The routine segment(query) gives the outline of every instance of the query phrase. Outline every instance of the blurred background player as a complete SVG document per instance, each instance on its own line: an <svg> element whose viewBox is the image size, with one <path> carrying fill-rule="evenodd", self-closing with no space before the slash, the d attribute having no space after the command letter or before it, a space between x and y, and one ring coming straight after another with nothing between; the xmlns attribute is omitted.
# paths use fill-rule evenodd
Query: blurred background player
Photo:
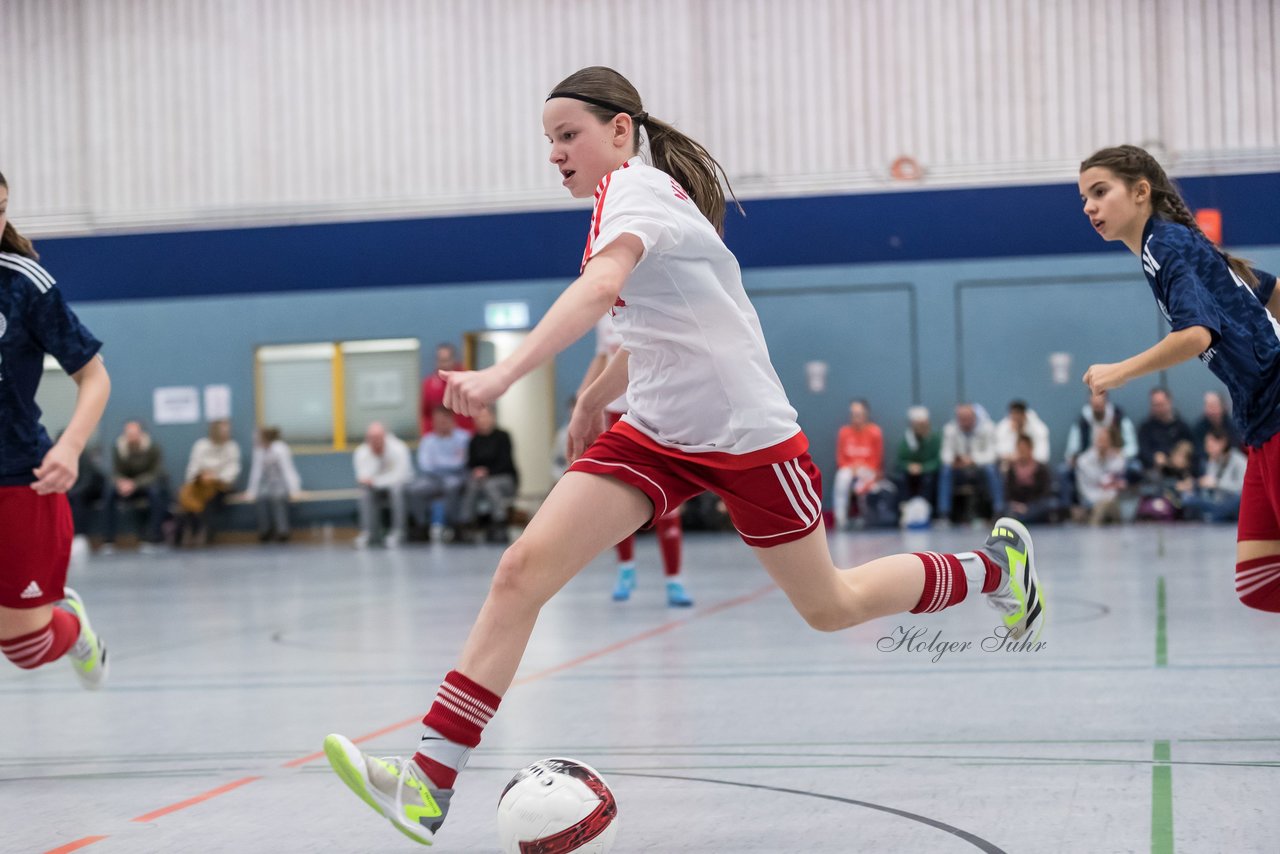
<svg viewBox="0 0 1280 854"><path fill-rule="evenodd" d="M672 607L687 607L695 604L686 589L682 575L683 526L680 509L678 505L660 516L654 523L663 564L668 605ZM590 386L603 372L621 348L622 339L612 325L612 311L597 322L595 329L597 348L579 389L579 394ZM631 534L616 544L618 571L612 598L616 601L627 601L636 585L636 570L634 561L635 535ZM620 421L628 409L625 392L606 406L604 429L608 429Z"/></svg>

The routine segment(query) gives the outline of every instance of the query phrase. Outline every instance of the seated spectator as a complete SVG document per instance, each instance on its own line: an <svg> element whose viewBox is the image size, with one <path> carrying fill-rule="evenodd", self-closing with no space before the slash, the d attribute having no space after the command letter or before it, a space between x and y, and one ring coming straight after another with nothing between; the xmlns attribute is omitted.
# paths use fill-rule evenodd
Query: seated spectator
<svg viewBox="0 0 1280 854"><path fill-rule="evenodd" d="M855 400L850 405L850 422L840 428L837 435L836 458L837 469L834 479L834 513L837 529L843 530L847 526L851 493L857 496L859 522L867 524L867 496L879 487L883 478L883 436L879 426L870 421L869 406L865 400Z"/></svg>
<svg viewBox="0 0 1280 854"><path fill-rule="evenodd" d="M1121 498L1128 485L1126 474L1126 462L1120 447L1119 427L1114 422L1109 428L1093 430L1091 446L1075 459L1075 474L1079 497L1079 506L1082 518L1087 515L1090 524L1095 525L1122 521Z"/></svg>
<svg viewBox="0 0 1280 854"><path fill-rule="evenodd" d="M1059 471L1060 503L1065 508L1080 505L1074 468L1078 457L1092 446L1093 437L1097 431L1116 428L1119 436L1118 444L1113 443L1112 450L1119 449L1131 476L1136 480L1141 474L1141 466L1137 459L1138 449L1137 434L1132 421L1125 414L1122 409L1109 401L1107 392L1088 393L1088 401L1082 408L1080 417L1072 424L1067 435L1064 464Z"/></svg>
<svg viewBox="0 0 1280 854"><path fill-rule="evenodd" d="M907 414L909 425L898 445L897 456L899 468L899 493L903 499L922 498L929 503L931 509L936 503L937 478L941 463L940 459L942 436L931 429L930 414L926 407L917 405L909 408Z"/></svg>
<svg viewBox="0 0 1280 854"><path fill-rule="evenodd" d="M1161 386L1150 391L1150 415L1139 427L1138 433L1139 455L1144 473L1148 480L1159 477L1162 469L1168 465L1173 449L1181 442L1189 442L1194 449L1194 439L1190 428L1179 416L1174 407L1170 393Z"/></svg>
<svg viewBox="0 0 1280 854"><path fill-rule="evenodd" d="M1028 435L1021 435L1016 440L1014 457L1010 460L1005 476L1006 514L1026 523L1040 523L1050 521L1057 507L1052 476L1048 466L1034 457L1034 442Z"/></svg>
<svg viewBox="0 0 1280 854"><path fill-rule="evenodd" d="M489 523L487 538L490 542L506 542L508 517L518 486L518 475L514 463L511 441L508 433L496 427L495 417L491 409L486 408L474 417L476 431L469 444L467 465L469 472L462 496L459 517L459 525L472 526L478 518L482 499L487 503Z"/></svg>
<svg viewBox="0 0 1280 854"><path fill-rule="evenodd" d="M162 541L162 526L168 509L169 491L161 450L152 440L138 420L125 423L121 436L114 443L112 458L112 480L108 488L104 511L103 552L108 553L114 550L118 522L117 509L122 501L132 505L145 504L148 514L148 520L141 536L143 552L158 549Z"/></svg>
<svg viewBox="0 0 1280 854"><path fill-rule="evenodd" d="M455 426L454 413L443 405L434 410L432 431L421 438L417 452L419 474L408 487L411 512L420 527L430 523L430 539L439 542L443 540L446 526L458 525L460 496L467 477L468 450L472 435Z"/></svg>
<svg viewBox="0 0 1280 854"><path fill-rule="evenodd" d="M365 440L354 452L353 461L356 481L360 488L359 511L361 529L355 540L355 548L364 548L382 539L387 548L398 547L404 540L407 519L405 489L413 478L413 467L408 446L395 435L387 432L383 424L375 421L367 428ZM392 517L391 529L381 538L381 509L384 503L390 505Z"/></svg>
<svg viewBox="0 0 1280 854"><path fill-rule="evenodd" d="M186 470L184 483L179 491L178 502L181 509L179 543L188 546L207 544L211 538L211 517L221 510L241 470L241 448L231 436L230 423L226 420L210 421L207 437L199 439L193 444Z"/></svg>
<svg viewBox="0 0 1280 854"><path fill-rule="evenodd" d="M960 486L970 487L989 504L993 515L1001 515L1004 507L1003 487L997 467L994 428L989 418L979 419L974 406L968 402L956 405L954 419L944 426L938 492L938 508L940 518L951 519L954 490Z"/></svg>
<svg viewBox="0 0 1280 854"><path fill-rule="evenodd" d="M420 413L420 436L424 436L432 431L432 421L436 408L443 405L447 383L439 376L439 371L463 370L464 366L458 361L456 349L452 343L442 342L436 348L435 368L423 381L421 392ZM459 414L454 414L455 426L473 434L475 429L472 418Z"/></svg>
<svg viewBox="0 0 1280 854"><path fill-rule="evenodd" d="M1238 517L1247 461L1245 454L1231 444L1230 438L1224 431L1212 429L1206 435L1204 453L1206 461L1204 472L1198 480L1195 489L1185 492L1183 496L1184 517L1214 522L1234 521Z"/></svg>
<svg viewBox="0 0 1280 854"><path fill-rule="evenodd" d="M1033 457L1037 461L1048 465L1050 453L1050 438L1049 429L1034 411L1023 400L1014 400L1009 403L1006 417L997 423L995 430L996 451L1002 468L1007 468L1017 456L1016 444L1019 436L1026 435L1033 441Z"/></svg>
<svg viewBox="0 0 1280 854"><path fill-rule="evenodd" d="M253 452L249 477L244 498L256 504L258 537L262 543L273 539L282 542L287 541L291 534L288 505L301 491L300 477L294 465L290 448L281 438L279 428L265 427L259 429Z"/></svg>
<svg viewBox="0 0 1280 854"><path fill-rule="evenodd" d="M1228 412L1222 395L1215 391L1208 391L1204 395L1202 416L1193 427L1193 439L1197 452L1198 466L1202 471L1205 458L1205 438L1209 432L1216 430L1224 434L1227 438L1230 447L1239 448L1243 447L1233 419Z"/></svg>

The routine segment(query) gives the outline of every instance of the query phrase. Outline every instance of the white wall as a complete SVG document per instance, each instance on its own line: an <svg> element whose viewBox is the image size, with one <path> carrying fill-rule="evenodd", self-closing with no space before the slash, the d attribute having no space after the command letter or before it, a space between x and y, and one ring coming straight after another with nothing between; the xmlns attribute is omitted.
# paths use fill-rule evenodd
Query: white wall
<svg viewBox="0 0 1280 854"><path fill-rule="evenodd" d="M889 163L904 153L924 164L927 185L1066 179L1093 148L1122 141L1157 144L1179 173L1280 168L1280 6L1270 0L475 0L0 0L0 167L14 186L11 213L31 234L388 216L568 204L546 158L539 118L542 98L557 81L582 64L611 64L636 82L652 114L675 123L707 145L747 196L899 187L888 178Z"/></svg>

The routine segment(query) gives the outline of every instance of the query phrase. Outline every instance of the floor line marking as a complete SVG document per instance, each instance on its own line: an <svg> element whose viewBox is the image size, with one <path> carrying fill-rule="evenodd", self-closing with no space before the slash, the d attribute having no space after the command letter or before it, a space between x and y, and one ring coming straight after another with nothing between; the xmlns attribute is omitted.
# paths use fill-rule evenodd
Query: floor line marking
<svg viewBox="0 0 1280 854"><path fill-rule="evenodd" d="M758 599L779 588L771 583L750 592L699 610L687 618L668 622L563 663L536 672L513 682L513 688L541 680L640 642L684 626L694 621ZM211 799L258 780L262 776L253 776L234 781L184 801L161 808L130 820L143 823ZM353 744L368 741L418 722L422 717L415 716L370 732L353 739ZM58 848L52 849L44 854L62 854L83 848L108 838L104 835L86 837ZM284 762L280 767L296 768L314 761L324 756L323 750Z"/></svg>
<svg viewBox="0 0 1280 854"><path fill-rule="evenodd" d="M1165 576L1159 576L1157 583L1157 613L1156 636L1155 666L1159 668L1167 667L1166 592Z"/></svg>
<svg viewBox="0 0 1280 854"><path fill-rule="evenodd" d="M1153 749L1152 785L1151 848L1152 854L1170 854L1174 851L1173 838L1172 793L1170 755L1170 742L1166 740L1154 741Z"/></svg>

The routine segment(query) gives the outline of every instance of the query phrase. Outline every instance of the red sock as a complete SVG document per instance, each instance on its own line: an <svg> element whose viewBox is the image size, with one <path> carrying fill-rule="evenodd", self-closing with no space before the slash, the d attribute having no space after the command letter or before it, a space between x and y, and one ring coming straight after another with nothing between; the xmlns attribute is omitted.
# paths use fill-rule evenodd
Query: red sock
<svg viewBox="0 0 1280 854"><path fill-rule="evenodd" d="M912 553L922 561L925 572L925 582L920 600L915 607L911 609L911 613L935 612L954 605L964 600L968 592L968 584L961 562L954 554L929 553Z"/></svg>
<svg viewBox="0 0 1280 854"><path fill-rule="evenodd" d="M679 575L681 568L682 533L683 529L679 508L658 518L656 522L657 535L662 556L665 576L670 577Z"/></svg>
<svg viewBox="0 0 1280 854"><path fill-rule="evenodd" d="M1247 607L1270 612L1280 612L1280 555L1271 555L1238 563L1236 569L1236 587L1239 598Z"/></svg>
<svg viewBox="0 0 1280 854"><path fill-rule="evenodd" d="M415 762L438 788L453 788L458 772L462 769L471 750L480 743L482 731L498 708L501 698L455 670L447 674L423 723L429 729L423 736L414 758Z"/></svg>
<svg viewBox="0 0 1280 854"><path fill-rule="evenodd" d="M620 563L629 563L633 561L634 555L635 536L633 534L616 544L616 548L618 559Z"/></svg>
<svg viewBox="0 0 1280 854"><path fill-rule="evenodd" d="M80 623L74 615L60 608L54 607L51 620L44 628L22 636L0 641L0 651L17 666L24 669L32 669L56 660L63 656L79 637Z"/></svg>

